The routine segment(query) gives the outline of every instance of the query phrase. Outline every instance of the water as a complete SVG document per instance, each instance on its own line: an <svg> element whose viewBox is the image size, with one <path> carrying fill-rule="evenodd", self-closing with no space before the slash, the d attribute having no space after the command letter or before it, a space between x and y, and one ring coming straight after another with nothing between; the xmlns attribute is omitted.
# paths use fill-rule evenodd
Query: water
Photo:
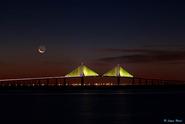
<svg viewBox="0 0 185 124"><path fill-rule="evenodd" d="M145 90L141 89L136 91L130 90L67 90L58 92L36 91L29 91L31 92L24 91L4 92L0 93L0 120L9 121L17 121L36 122L40 121L45 122L50 122L52 123L59 122L63 124L104 124L102 123L111 124L127 124L144 123L148 124L155 123L155 124L162 123L168 123L164 121L175 121L179 120L178 124L184 123L185 115L185 91L181 90Z"/></svg>

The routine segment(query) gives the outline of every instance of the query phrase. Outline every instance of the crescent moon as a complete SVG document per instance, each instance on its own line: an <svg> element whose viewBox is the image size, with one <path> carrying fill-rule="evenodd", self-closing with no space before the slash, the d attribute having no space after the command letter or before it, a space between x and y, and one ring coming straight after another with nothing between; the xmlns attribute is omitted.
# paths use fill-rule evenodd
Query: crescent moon
<svg viewBox="0 0 185 124"><path fill-rule="evenodd" d="M42 54L46 51L39 49L41 48L38 49L39 53L43 53Z"/></svg>

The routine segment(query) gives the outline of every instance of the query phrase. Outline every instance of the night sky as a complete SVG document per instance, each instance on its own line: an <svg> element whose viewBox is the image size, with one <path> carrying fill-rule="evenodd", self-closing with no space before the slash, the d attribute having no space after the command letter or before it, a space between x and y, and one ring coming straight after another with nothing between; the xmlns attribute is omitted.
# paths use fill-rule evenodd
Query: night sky
<svg viewBox="0 0 185 124"><path fill-rule="evenodd" d="M140 0L62 0L27 1L8 0L0 2L0 78L18 78L29 77L52 76L62 76L68 73L82 62L89 67L101 75L112 68L117 64L121 65L132 74L137 77L185 80L185 2L172 0L148 0L144 1ZM40 54L37 50L39 46L45 46L47 50L44 54Z"/></svg>

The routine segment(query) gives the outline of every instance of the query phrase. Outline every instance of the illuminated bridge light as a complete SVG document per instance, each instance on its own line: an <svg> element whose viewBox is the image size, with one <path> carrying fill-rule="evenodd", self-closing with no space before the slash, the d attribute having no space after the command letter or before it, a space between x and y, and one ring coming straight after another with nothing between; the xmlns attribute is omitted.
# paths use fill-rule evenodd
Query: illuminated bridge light
<svg viewBox="0 0 185 124"><path fill-rule="evenodd" d="M68 74L64 76L67 77L77 77L90 76L98 76L98 74L94 71L87 67L88 66L83 65L83 62L82 64L71 72Z"/></svg>
<svg viewBox="0 0 185 124"><path fill-rule="evenodd" d="M102 75L104 76L108 76L121 77L131 77L131 78L135 77L128 72L122 67L118 64L118 65L106 73Z"/></svg>
<svg viewBox="0 0 185 124"><path fill-rule="evenodd" d="M73 86L79 86L81 84L75 83L73 84L71 85Z"/></svg>
<svg viewBox="0 0 185 124"><path fill-rule="evenodd" d="M97 83L93 84L96 86L101 86L103 84Z"/></svg>

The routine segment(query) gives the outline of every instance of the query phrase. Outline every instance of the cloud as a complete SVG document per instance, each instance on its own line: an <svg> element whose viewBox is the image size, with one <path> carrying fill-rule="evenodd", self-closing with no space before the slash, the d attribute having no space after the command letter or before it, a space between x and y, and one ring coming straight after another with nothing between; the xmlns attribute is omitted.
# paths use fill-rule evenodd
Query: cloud
<svg viewBox="0 0 185 124"><path fill-rule="evenodd" d="M137 63L155 62L165 62L180 61L185 60L185 50L178 50L158 49L142 49L138 48L140 49L104 49L104 51L114 53L122 53L124 54L119 56L115 56L100 58L99 60L103 61L120 62Z"/></svg>

